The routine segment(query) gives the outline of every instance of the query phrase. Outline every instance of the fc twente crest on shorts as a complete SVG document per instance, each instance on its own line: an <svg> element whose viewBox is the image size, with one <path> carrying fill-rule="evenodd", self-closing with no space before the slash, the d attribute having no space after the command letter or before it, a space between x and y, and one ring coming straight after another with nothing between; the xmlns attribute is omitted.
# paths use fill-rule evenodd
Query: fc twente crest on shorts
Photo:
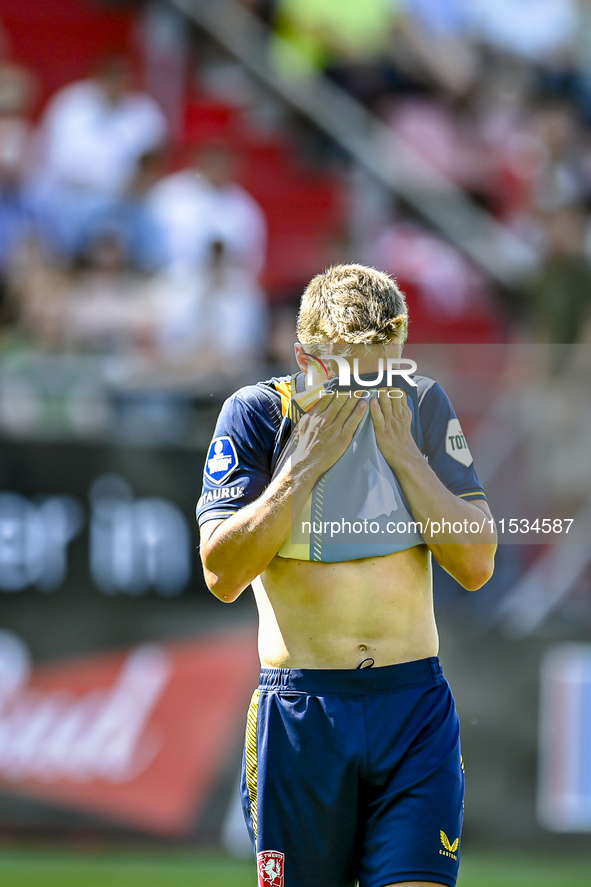
<svg viewBox="0 0 591 887"><path fill-rule="evenodd" d="M284 887L284 854L277 851L262 851L257 854L258 887Z"/></svg>

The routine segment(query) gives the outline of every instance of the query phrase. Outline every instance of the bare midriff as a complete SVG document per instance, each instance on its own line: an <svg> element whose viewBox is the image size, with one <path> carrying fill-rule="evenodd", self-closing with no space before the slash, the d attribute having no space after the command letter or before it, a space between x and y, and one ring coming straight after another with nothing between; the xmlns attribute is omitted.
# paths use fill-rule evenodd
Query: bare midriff
<svg viewBox="0 0 591 887"><path fill-rule="evenodd" d="M379 667L438 655L438 636L433 612L432 581L430 554L425 544L386 556L339 563L325 563L275 557L261 576L252 583L260 615L259 649L262 665L268 667L321 668L355 668L365 660Z"/></svg>

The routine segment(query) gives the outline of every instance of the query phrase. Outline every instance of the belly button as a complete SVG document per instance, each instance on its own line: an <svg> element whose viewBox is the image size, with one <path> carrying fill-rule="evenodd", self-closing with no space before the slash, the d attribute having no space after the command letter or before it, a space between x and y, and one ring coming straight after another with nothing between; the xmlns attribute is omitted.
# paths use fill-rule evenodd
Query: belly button
<svg viewBox="0 0 591 887"><path fill-rule="evenodd" d="M363 644L360 644L359 647L360 652L364 653L365 652L367 651L367 647Z"/></svg>

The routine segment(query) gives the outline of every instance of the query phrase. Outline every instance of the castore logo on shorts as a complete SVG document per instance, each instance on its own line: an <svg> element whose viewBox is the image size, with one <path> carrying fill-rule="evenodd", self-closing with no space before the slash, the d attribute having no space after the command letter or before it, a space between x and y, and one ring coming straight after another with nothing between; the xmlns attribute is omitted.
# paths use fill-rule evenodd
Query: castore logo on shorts
<svg viewBox="0 0 591 887"><path fill-rule="evenodd" d="M456 861L457 861L457 857L456 853L459 847L459 837L455 839L452 844L449 839L446 833L442 830L440 830L440 839L442 844L445 849L443 850L439 849L439 854L442 855L447 856Z"/></svg>

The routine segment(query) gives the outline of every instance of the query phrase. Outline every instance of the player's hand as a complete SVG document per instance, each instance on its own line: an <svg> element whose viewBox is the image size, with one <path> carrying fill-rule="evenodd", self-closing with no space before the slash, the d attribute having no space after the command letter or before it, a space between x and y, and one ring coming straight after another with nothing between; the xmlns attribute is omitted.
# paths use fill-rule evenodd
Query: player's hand
<svg viewBox="0 0 591 887"><path fill-rule="evenodd" d="M406 394L400 389L381 389L379 398L373 396L370 400L370 413L374 425L378 447L390 466L394 467L397 458L406 450L416 447L411 431L412 413L407 403Z"/></svg>
<svg viewBox="0 0 591 887"><path fill-rule="evenodd" d="M319 476L335 464L347 449L367 409L366 400L333 395L329 397L323 397L299 422L297 428L297 442L292 458L292 465L303 464L310 466Z"/></svg>

